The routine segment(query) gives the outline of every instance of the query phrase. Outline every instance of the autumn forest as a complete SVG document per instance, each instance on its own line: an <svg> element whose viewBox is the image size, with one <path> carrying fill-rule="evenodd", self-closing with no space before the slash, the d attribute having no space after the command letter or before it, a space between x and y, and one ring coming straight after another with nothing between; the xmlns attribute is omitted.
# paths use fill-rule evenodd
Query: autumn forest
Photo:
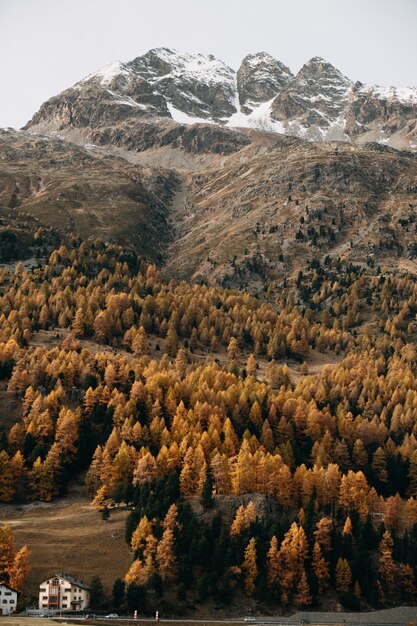
<svg viewBox="0 0 417 626"><path fill-rule="evenodd" d="M98 518L110 519L116 507L129 507L125 536L132 553L131 567L114 583L113 606L170 602L184 609L209 600L220 606L241 595L275 611L324 606L327 598L335 598L347 609L379 608L417 601L417 280L409 274L393 274L380 267L359 267L328 256L322 263L314 259L295 281L265 282L261 293L247 293L204 284L167 281L153 265L118 245L70 237L53 245L31 270L16 262L0 269L0 390L18 402L18 414L3 412L0 419L0 503L50 502L65 495L74 478L85 484ZM9 527L0 527L0 578L20 590L27 570L27 550L15 548ZM317 370L310 366L318 354L329 361ZM41 228L34 239L46 239Z"/></svg>

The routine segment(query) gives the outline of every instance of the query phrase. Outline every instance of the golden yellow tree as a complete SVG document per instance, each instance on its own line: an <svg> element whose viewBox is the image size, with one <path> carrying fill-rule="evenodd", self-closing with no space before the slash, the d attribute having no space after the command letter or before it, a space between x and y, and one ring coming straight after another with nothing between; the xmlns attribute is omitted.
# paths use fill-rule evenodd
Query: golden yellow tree
<svg viewBox="0 0 417 626"><path fill-rule="evenodd" d="M337 592L341 594L345 594L349 592L349 589L352 582L352 578L351 569L347 560L345 559L339 558L336 565L335 576L336 584L336 588Z"/></svg>
<svg viewBox="0 0 417 626"><path fill-rule="evenodd" d="M156 551L156 560L158 571L162 581L171 582L175 581L177 574L177 560L174 551L174 531L167 527L164 531L161 539L158 544Z"/></svg>
<svg viewBox="0 0 417 626"><path fill-rule="evenodd" d="M9 579L9 573L13 565L14 559L14 540L12 532L8 525L3 525L5 526L0 527L0 580L5 580L7 583Z"/></svg>
<svg viewBox="0 0 417 626"><path fill-rule="evenodd" d="M277 536L273 536L270 542L270 546L267 555L267 580L268 586L273 586L279 579L281 567L280 566L279 552Z"/></svg>
<svg viewBox="0 0 417 626"><path fill-rule="evenodd" d="M29 561L30 553L27 546L23 546L16 554L14 558L13 562L9 570L9 583L12 588L18 591L21 591L24 581L26 577L30 571Z"/></svg>
<svg viewBox="0 0 417 626"><path fill-rule="evenodd" d="M388 529L383 536L379 548L379 558L378 575L385 593L390 595L395 591L397 572L397 567L393 559L392 553L393 549L393 539Z"/></svg>
<svg viewBox="0 0 417 626"><path fill-rule="evenodd" d="M131 548L133 552L136 552L143 549L145 547L146 539L153 531L153 524L145 514L140 520L138 525L132 535L131 542Z"/></svg>
<svg viewBox="0 0 417 626"><path fill-rule="evenodd" d="M254 594L255 588L256 580L259 574L257 564L256 539L252 537L249 542L245 549L244 556L244 560L242 566L242 570L244 573L244 582L246 593L250 596Z"/></svg>
<svg viewBox="0 0 417 626"><path fill-rule="evenodd" d="M314 544L313 551L312 565L314 573L317 579L319 593L321 594L328 585L329 579L329 567L327 561L325 560L320 547L320 545L317 540Z"/></svg>
<svg viewBox="0 0 417 626"><path fill-rule="evenodd" d="M294 600L295 604L300 607L305 607L310 605L312 601L312 598L305 571L303 571L299 580L297 584L296 593Z"/></svg>

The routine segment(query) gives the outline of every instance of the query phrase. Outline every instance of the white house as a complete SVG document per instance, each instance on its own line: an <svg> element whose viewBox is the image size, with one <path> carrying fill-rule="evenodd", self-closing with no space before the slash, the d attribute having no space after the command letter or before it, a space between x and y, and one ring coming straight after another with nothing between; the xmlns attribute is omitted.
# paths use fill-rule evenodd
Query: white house
<svg viewBox="0 0 417 626"><path fill-rule="evenodd" d="M82 582L66 574L56 574L40 584L39 597L39 609L44 610L83 610L89 607L90 599L90 587Z"/></svg>
<svg viewBox="0 0 417 626"><path fill-rule="evenodd" d="M18 592L2 583L0 583L0 615L10 615L16 611L17 603Z"/></svg>

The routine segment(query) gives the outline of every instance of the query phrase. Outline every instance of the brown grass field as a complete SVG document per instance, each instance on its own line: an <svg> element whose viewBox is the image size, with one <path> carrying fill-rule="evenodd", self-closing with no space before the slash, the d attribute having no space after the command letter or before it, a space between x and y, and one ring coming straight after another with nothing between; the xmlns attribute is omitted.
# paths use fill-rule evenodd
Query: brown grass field
<svg viewBox="0 0 417 626"><path fill-rule="evenodd" d="M124 576L131 562L132 557L124 538L125 520L129 512L117 509L112 510L109 521L103 521L91 505L88 496L82 487L72 489L67 497L50 504L40 503L18 506L0 506L0 523L9 523L14 533L17 548L27 544L31 554L31 571L27 578L23 592L27 595L37 595L39 583L55 572L65 572L88 583L93 576L99 576L106 590L110 593L115 579ZM3 619L0 624L6 624Z"/></svg>

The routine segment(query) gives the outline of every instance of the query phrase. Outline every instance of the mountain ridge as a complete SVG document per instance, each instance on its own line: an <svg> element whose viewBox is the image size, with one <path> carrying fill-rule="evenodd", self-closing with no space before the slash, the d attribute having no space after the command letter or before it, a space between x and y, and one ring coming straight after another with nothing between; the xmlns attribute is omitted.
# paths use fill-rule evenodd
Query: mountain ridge
<svg viewBox="0 0 417 626"><path fill-rule="evenodd" d="M417 273L415 227L417 155L396 129L405 115L414 115L414 109L401 109L398 100L381 113L372 98L376 88L354 83L321 57L312 57L294 77L289 68L266 53L247 55L237 73L213 56L189 55L165 49L150 52L127 63L114 62L46 102L23 131L0 132L0 142L4 152L0 172L0 207L8 218L10 212L31 214L43 224L87 238L93 235L131 247L153 261L169 276L241 288L259 289L268 280L280 280L304 270L309 263L330 256L362 265L383 263L394 270L406 268ZM388 118L398 116L390 131L406 149L390 146L391 140L367 141L372 133L356 120ZM226 118L235 104L235 113Z"/></svg>
<svg viewBox="0 0 417 626"><path fill-rule="evenodd" d="M355 143L374 141L398 148L417 148L417 88L382 87L364 84L346 77L330 63L319 57L313 57L294 75L286 65L264 52L246 55L237 71L211 55L180 52L166 48L155 48L127 63L115 62L100 69L44 103L24 128L38 130L49 128L61 132L73 127L91 130L128 119L165 120L182 124L206 123L217 124L233 128L245 127L287 134L314 141L333 140Z"/></svg>

